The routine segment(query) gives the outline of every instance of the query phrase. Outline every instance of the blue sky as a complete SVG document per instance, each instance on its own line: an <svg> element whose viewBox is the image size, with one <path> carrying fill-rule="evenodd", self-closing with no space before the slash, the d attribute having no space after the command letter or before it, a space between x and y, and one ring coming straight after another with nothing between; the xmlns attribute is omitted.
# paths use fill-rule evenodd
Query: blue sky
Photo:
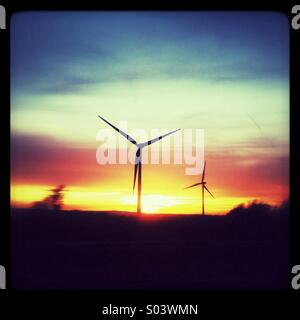
<svg viewBox="0 0 300 320"><path fill-rule="evenodd" d="M12 21L12 86L19 93L40 92L48 93L60 91L64 93L81 90L95 83L123 82L145 79L164 79L185 78L212 81L270 80L287 81L289 74L288 51L289 31L287 17L278 13L233 13L209 12L205 13L189 12L134 12L70 13L37 12L14 14Z"/></svg>
<svg viewBox="0 0 300 320"><path fill-rule="evenodd" d="M153 124L161 128L182 127L212 129L206 131L207 141L220 144L241 143L238 137L244 138L253 127L248 115L253 115L268 134L281 141L287 141L288 127L289 80L289 27L287 18L279 13L267 12L105 12L24 12L13 15L11 30L11 49L12 127L14 131L38 135L42 134L60 139L76 142L80 141L90 145L95 142L95 135L99 124L94 118L100 113L113 121L126 120L134 127L142 126L149 130ZM137 118L137 113L144 115Z"/></svg>

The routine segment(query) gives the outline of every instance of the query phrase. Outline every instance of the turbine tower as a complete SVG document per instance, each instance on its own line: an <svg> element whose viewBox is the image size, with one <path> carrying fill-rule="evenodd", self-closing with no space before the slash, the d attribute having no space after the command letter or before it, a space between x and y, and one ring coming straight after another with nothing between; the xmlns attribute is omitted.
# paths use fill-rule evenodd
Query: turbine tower
<svg viewBox="0 0 300 320"><path fill-rule="evenodd" d="M134 176L133 187L133 191L134 193L136 182L136 177L138 180L138 185L137 206L137 213L141 213L141 204L142 182L142 150L143 148L152 144L162 139L163 138L176 132L181 129L177 129L168 133L143 143L139 143L134 139L124 132L116 127L112 124L100 116L98 117L101 119L110 126L118 132L129 141L137 147L136 155L135 157Z"/></svg>
<svg viewBox="0 0 300 320"><path fill-rule="evenodd" d="M214 199L214 197L207 187L206 184L208 183L205 180L205 176L206 160L204 163L204 168L203 170L201 182L194 184L183 189L187 189L200 185L202 186L202 215L206 214L205 213L204 206L204 190L206 190Z"/></svg>

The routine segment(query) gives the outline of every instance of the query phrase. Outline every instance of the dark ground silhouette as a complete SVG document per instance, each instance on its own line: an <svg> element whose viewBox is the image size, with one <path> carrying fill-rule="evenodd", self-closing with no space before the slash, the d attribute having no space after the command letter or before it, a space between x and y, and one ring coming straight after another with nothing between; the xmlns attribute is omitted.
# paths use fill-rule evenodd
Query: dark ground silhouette
<svg viewBox="0 0 300 320"><path fill-rule="evenodd" d="M16 288L61 289L73 289L77 288L88 289L264 289L285 288L289 285L288 246L288 218L289 206L287 202L277 209L264 204L254 203L248 207L240 206L230 211L227 216L175 215L148 215L138 218L135 213L66 211L52 211L44 209L11 209L11 272L12 286Z"/></svg>

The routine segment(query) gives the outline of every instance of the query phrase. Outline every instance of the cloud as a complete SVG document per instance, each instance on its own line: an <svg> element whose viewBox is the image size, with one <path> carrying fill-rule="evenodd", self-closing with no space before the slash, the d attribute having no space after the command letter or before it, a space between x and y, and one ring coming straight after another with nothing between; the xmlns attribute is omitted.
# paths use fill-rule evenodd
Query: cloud
<svg viewBox="0 0 300 320"><path fill-rule="evenodd" d="M288 26L281 16L271 13L196 13L128 12L124 13L114 12L90 13L92 12L30 13L13 14L12 23L12 57L11 61L12 87L26 92L65 93L83 92L96 83L103 85L108 83L147 80L181 79L204 80L218 83L263 80L288 79ZM278 35L274 39L273 34Z"/></svg>
<svg viewBox="0 0 300 320"><path fill-rule="evenodd" d="M53 81L52 83L48 84L43 83L39 85L38 83L34 90L36 92L34 93L55 94L68 94L81 93L86 91L90 85L94 85L99 83L100 82L96 79L89 78L85 77L81 77L76 75L69 75L59 79L58 78L56 82Z"/></svg>
<svg viewBox="0 0 300 320"><path fill-rule="evenodd" d="M13 182L28 184L59 184L63 183L69 185L80 185L86 183L92 184L104 182L110 176L114 176L113 169L101 167L96 162L96 149L88 149L80 145L69 145L61 141L45 136L40 136L26 135L14 132L11 136L11 178Z"/></svg>
<svg viewBox="0 0 300 320"><path fill-rule="evenodd" d="M220 152L206 152L207 168L207 177L211 186L216 186L222 193L229 196L244 197L262 198L266 199L281 200L287 196L289 192L289 156L285 154L275 156L270 154L260 155L253 154L241 155L236 154L233 150L218 151Z"/></svg>

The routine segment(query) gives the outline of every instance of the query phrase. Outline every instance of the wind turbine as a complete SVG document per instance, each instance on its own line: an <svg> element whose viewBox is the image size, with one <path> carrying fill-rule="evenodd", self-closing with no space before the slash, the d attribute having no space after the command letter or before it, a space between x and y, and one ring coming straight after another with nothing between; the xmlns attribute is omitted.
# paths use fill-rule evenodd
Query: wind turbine
<svg viewBox="0 0 300 320"><path fill-rule="evenodd" d="M141 213L141 201L142 181L142 150L143 148L152 144L162 139L163 138L176 132L181 129L177 129L168 133L143 143L139 143L134 139L130 136L121 130L116 127L112 124L103 118L104 117L99 116L100 120L101 119L118 132L129 141L137 147L137 149L135 159L134 174L133 189L133 193L135 189L136 179L138 176L138 186L137 207L137 213Z"/></svg>
<svg viewBox="0 0 300 320"><path fill-rule="evenodd" d="M206 164L206 160L204 163L204 168L203 170L201 182L194 184L183 189L187 189L200 185L202 186L202 215L206 214L205 213L204 208L204 188L214 199L214 197L207 187L206 185L207 183L208 182L204 181L205 177L205 172Z"/></svg>

